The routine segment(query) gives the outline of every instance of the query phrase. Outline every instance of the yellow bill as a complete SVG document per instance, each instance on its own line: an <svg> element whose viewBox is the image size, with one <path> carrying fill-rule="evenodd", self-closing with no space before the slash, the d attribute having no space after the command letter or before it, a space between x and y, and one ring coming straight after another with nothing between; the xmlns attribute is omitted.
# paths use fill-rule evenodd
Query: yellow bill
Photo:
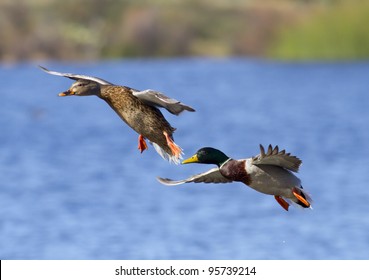
<svg viewBox="0 0 369 280"><path fill-rule="evenodd" d="M195 163L199 162L197 154L196 154L191 157L182 161L182 164Z"/></svg>

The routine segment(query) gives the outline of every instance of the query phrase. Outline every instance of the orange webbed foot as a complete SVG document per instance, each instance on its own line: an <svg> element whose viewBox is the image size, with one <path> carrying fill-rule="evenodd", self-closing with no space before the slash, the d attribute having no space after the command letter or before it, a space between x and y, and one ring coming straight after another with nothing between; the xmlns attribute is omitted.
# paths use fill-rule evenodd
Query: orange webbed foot
<svg viewBox="0 0 369 280"><path fill-rule="evenodd" d="M174 142L171 137L169 137L168 133L164 131L163 133L166 139L167 143L167 144L172 152L172 153L177 159L181 157L182 151L182 149L176 144Z"/></svg>
<svg viewBox="0 0 369 280"><path fill-rule="evenodd" d="M289 205L282 197L278 196L274 195L276 196L274 196L276 200L282 207L283 208L287 211L288 211Z"/></svg>
<svg viewBox="0 0 369 280"><path fill-rule="evenodd" d="M138 149L141 153L145 150L149 148L148 147L146 143L145 138L141 135L139 135L138 140Z"/></svg>

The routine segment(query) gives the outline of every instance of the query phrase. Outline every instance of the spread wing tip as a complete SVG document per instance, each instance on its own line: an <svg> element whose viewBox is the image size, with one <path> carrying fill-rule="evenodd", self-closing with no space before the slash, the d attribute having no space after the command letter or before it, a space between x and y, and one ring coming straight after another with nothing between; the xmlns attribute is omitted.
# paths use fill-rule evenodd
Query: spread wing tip
<svg viewBox="0 0 369 280"><path fill-rule="evenodd" d="M77 74L67 73L63 73L55 71L52 71L40 65L38 65L39 68L45 72L51 75L61 76L64 77L74 80L80 80L80 79L93 81L103 85L115 85L113 84L100 78L95 77L91 76Z"/></svg>
<svg viewBox="0 0 369 280"><path fill-rule="evenodd" d="M38 67L47 72L48 71L50 71L48 69L40 65L38 65Z"/></svg>
<svg viewBox="0 0 369 280"><path fill-rule="evenodd" d="M62 74L54 71L52 71L43 66L39 65L37 66L43 71L49 74L55 75L59 75Z"/></svg>
<svg viewBox="0 0 369 280"><path fill-rule="evenodd" d="M180 102L177 102L179 103L175 104L179 106L176 108L174 108L174 105L171 109L169 105L168 108L166 108L168 111L175 115L179 115L185 111L191 112L195 112L197 111L193 108Z"/></svg>
<svg viewBox="0 0 369 280"><path fill-rule="evenodd" d="M190 112L195 112L197 111L193 108L187 105L184 105L185 109L186 110Z"/></svg>
<svg viewBox="0 0 369 280"><path fill-rule="evenodd" d="M156 179L161 183L168 186L173 186L178 185L184 183L184 181L177 181L167 178L157 177Z"/></svg>
<svg viewBox="0 0 369 280"><path fill-rule="evenodd" d="M264 148L260 143L260 155L253 157L253 161L254 160L256 164L275 164L288 169L294 172L298 172L299 168L302 163L302 160L295 156L291 155L291 153L286 153L285 149L280 151L278 145L277 145L273 148L272 144L268 145L267 153ZM282 162L277 163L277 161L273 162L272 158L277 158L275 157L280 157L280 159L284 159L285 160L282 164Z"/></svg>

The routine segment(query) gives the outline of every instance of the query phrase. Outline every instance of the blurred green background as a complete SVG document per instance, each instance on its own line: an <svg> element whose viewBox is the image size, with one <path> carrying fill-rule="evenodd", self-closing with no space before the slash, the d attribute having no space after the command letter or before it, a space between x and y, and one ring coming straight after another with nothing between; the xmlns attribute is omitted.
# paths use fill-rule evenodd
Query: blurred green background
<svg viewBox="0 0 369 280"><path fill-rule="evenodd" d="M364 59L369 57L369 0L307 0L303 1L281 0L161 0L27 0L0 0L0 61L9 62L50 59L61 60L91 60L127 57L215 56L239 56L266 57L276 59L318 59L341 60Z"/></svg>

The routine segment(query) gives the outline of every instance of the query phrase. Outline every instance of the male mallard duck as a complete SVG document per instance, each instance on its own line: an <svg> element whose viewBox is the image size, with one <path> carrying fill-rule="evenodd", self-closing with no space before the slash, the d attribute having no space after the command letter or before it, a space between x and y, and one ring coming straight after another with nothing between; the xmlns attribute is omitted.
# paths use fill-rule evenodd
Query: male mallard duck
<svg viewBox="0 0 369 280"><path fill-rule="evenodd" d="M173 114L178 115L185 110L194 112L194 109L174 99L172 99L159 92L152 90L139 91L125 86L118 86L99 78L89 76L66 73L60 73L55 71L51 71L41 66L39 67L49 74L66 77L77 81L68 90L59 94L59 96L68 96L70 95L83 96L95 95L106 101L110 106L120 117L124 122L139 134L138 143L138 148L141 153L148 148L145 139L149 140L159 154L165 159L178 164L183 153L181 148L173 141L173 133L175 130L164 117L160 110L156 107L163 107Z"/></svg>
<svg viewBox="0 0 369 280"><path fill-rule="evenodd" d="M158 177L158 180L163 184L171 186L192 182L197 183L229 183L235 181L242 182L255 190L265 194L273 195L277 201L288 212L289 204L285 199L297 204L305 208L311 208L311 199L301 186L301 181L291 172L297 172L302 162L300 159L285 152L285 150L279 151L278 145L273 149L270 144L266 153L264 147L260 144L260 154L251 158L236 160L229 157L222 152L216 149L208 147L199 149L194 156L183 161L182 164L194 163L214 164L218 166L206 172L192 176L186 179L176 181Z"/></svg>

